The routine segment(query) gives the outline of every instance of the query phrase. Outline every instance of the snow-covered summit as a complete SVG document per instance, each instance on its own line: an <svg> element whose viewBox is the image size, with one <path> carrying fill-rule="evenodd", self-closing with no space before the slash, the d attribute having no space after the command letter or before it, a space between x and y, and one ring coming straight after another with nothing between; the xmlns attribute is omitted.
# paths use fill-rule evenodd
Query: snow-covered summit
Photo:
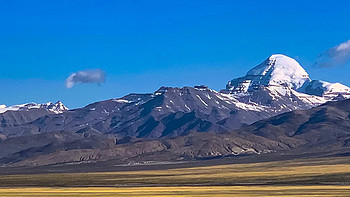
<svg viewBox="0 0 350 197"><path fill-rule="evenodd" d="M261 64L248 71L247 75L257 76L260 77L260 81L268 84L266 85L277 85L286 84L293 89L298 89L303 85L305 81L309 81L310 79L308 74L297 61L291 58L284 55L278 54L274 54L276 55L272 55Z"/></svg>
<svg viewBox="0 0 350 197"><path fill-rule="evenodd" d="M306 98L312 102L315 98L321 102L337 100L337 98L350 98L350 88L340 83L331 83L319 80L311 80L308 74L305 70L296 60L281 54L275 54L266 59L265 61L248 71L246 75L243 77L236 78L228 82L225 89L220 92L236 95L236 97L248 96L252 100L251 96L268 89L272 92L278 92L278 94L283 95L287 91L294 91L293 95L297 95L300 94L299 97Z"/></svg>
<svg viewBox="0 0 350 197"><path fill-rule="evenodd" d="M15 105L7 107L6 105L0 105L0 113L3 113L7 111L27 111L31 109L45 109L51 112L56 113L61 113L69 109L65 106L64 106L62 102L58 101L59 102L53 103L51 102L42 104L30 103L23 104L19 105Z"/></svg>
<svg viewBox="0 0 350 197"><path fill-rule="evenodd" d="M47 109L53 112L58 113L62 113L64 111L70 110L60 101L55 102L57 103L51 103L51 102L44 104L40 104L43 106Z"/></svg>
<svg viewBox="0 0 350 197"><path fill-rule="evenodd" d="M266 86L287 86L294 90L298 89L307 81L311 81L308 74L301 66L297 61L291 58L284 55L278 54L272 55L263 62L247 72L246 76L234 79L227 84L226 89L231 91L238 92L246 92L252 89L256 88L261 85Z"/></svg>
<svg viewBox="0 0 350 197"><path fill-rule="evenodd" d="M329 97L335 97L341 94L347 98L350 96L350 87L344 85L339 83L330 83L325 81L319 80L312 80L312 81L305 83L299 90L299 91L307 94L320 96Z"/></svg>

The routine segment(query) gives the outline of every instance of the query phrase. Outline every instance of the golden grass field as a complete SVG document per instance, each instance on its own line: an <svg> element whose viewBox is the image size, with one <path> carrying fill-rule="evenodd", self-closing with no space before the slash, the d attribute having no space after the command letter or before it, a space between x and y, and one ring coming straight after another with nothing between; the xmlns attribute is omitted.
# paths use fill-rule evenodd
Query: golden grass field
<svg viewBox="0 0 350 197"><path fill-rule="evenodd" d="M343 196L350 196L350 157L340 157L338 158L312 159L304 159L284 161L241 164L218 165L205 167L180 168L165 170L154 170L115 172L67 173L32 174L24 175L0 175L0 196L155 196L267 196Z"/></svg>
<svg viewBox="0 0 350 197"><path fill-rule="evenodd" d="M0 196L35 196L39 197L46 196L107 196L159 196L157 197L166 196L227 196L239 196L243 197L248 196L350 196L350 186L269 186L211 186L197 187L199 186L183 187L142 187L114 188L108 187L68 188L0 188Z"/></svg>

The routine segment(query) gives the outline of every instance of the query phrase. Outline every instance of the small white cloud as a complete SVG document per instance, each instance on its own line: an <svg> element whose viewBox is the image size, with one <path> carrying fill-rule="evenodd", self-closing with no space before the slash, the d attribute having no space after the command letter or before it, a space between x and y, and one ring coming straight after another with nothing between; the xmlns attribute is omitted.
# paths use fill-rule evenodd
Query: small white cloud
<svg viewBox="0 0 350 197"><path fill-rule="evenodd" d="M349 62L350 58L350 40L347 41L342 43L320 54L319 56L316 60L315 65L321 67L332 67L340 65L344 65Z"/></svg>
<svg viewBox="0 0 350 197"><path fill-rule="evenodd" d="M80 83L95 83L100 84L105 82L106 74L103 70L99 69L94 69L96 70L88 70L80 71L73 73L66 79L66 83L65 84L67 88L72 88L75 84Z"/></svg>

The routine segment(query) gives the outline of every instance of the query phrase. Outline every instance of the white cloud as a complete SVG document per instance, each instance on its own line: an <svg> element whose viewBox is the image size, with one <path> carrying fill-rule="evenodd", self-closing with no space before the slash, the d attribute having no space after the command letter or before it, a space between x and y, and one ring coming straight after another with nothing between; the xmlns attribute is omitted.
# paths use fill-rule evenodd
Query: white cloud
<svg viewBox="0 0 350 197"><path fill-rule="evenodd" d="M65 84L67 88L72 88L75 84L80 83L95 83L100 84L105 82L106 74L103 70L99 69L94 69L96 70L88 70L80 71L73 73L66 79L66 83Z"/></svg>
<svg viewBox="0 0 350 197"><path fill-rule="evenodd" d="M340 65L344 65L349 62L350 58L350 40L347 41L342 43L320 54L319 56L316 60L315 64L320 67L332 67Z"/></svg>

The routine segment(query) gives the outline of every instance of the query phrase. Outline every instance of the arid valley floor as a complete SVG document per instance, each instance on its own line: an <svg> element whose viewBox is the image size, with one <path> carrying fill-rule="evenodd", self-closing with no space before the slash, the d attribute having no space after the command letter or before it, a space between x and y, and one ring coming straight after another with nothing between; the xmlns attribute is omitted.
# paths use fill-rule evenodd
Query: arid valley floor
<svg viewBox="0 0 350 197"><path fill-rule="evenodd" d="M214 196L293 196L297 195L312 196L350 196L350 157L335 157L292 159L285 161L273 161L250 163L230 163L226 161L221 164L213 165L213 161L199 167L181 164L173 165L170 169L154 170L146 170L153 168L145 166L139 169L108 172L95 172L61 173L55 172L51 173L15 174L7 174L4 170L0 176L0 196L60 196L64 195L73 196Z"/></svg>

